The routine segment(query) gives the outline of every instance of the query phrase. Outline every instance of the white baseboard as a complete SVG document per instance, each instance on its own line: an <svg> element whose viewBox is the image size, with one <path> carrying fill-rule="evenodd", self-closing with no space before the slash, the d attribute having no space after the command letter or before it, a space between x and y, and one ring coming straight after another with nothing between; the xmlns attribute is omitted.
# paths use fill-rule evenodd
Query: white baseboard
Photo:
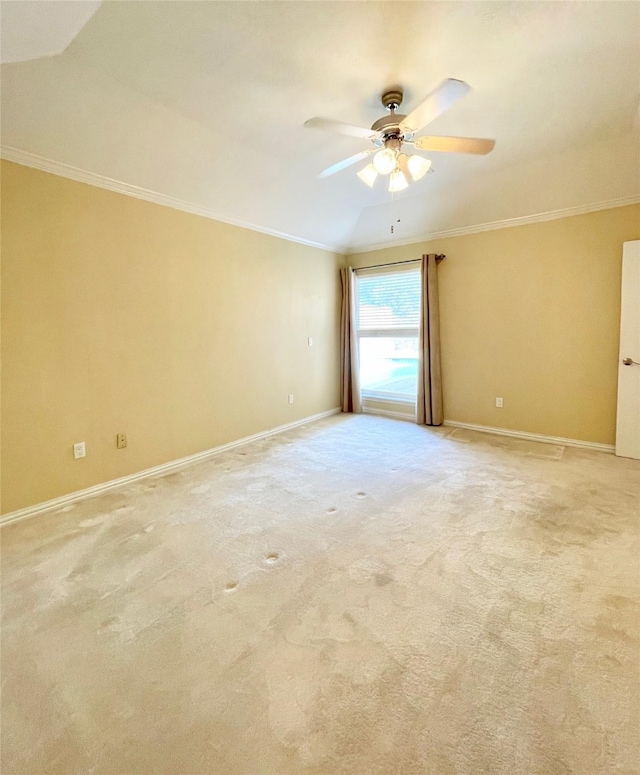
<svg viewBox="0 0 640 775"><path fill-rule="evenodd" d="M549 436L538 434L488 426L459 422L451 420L445 420L442 425L457 428L471 430L498 435L527 440L585 449L602 452L611 453L615 451L614 445L604 444L553 436Z"/></svg>
<svg viewBox="0 0 640 775"><path fill-rule="evenodd" d="M161 475L208 459L223 452L248 443L267 438L332 415L342 411L339 407L326 411L249 436L191 455L100 484L9 513L0 517L0 527L46 512L54 510L75 502L115 489L140 480Z"/></svg>

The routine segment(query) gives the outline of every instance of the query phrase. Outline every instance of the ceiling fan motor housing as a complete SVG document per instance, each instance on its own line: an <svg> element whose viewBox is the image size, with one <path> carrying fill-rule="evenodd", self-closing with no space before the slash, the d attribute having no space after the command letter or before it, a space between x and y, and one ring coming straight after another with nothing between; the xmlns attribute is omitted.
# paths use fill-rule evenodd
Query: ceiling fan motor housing
<svg viewBox="0 0 640 775"><path fill-rule="evenodd" d="M402 133L399 125L405 117L404 115L392 113L391 115L382 117L371 126L371 130L375 132L380 132L386 136L400 136Z"/></svg>
<svg viewBox="0 0 640 775"><path fill-rule="evenodd" d="M402 133L399 125L406 116L395 112L402 102L403 96L402 90L392 89L383 94L381 100L385 108L390 111L390 115L384 116L376 121L371 127L372 131L383 133L385 140L394 137L401 137Z"/></svg>

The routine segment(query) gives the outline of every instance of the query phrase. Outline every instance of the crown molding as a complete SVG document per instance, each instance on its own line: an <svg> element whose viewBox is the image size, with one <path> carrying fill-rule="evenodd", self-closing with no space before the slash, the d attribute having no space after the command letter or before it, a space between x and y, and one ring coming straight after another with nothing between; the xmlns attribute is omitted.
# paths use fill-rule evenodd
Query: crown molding
<svg viewBox="0 0 640 775"><path fill-rule="evenodd" d="M496 221L459 228L427 233L402 240L395 240L347 247L346 255L361 253L392 247L416 244L437 239L461 236L553 220L636 204L640 204L640 195L634 195L583 205Z"/></svg>
<svg viewBox="0 0 640 775"><path fill-rule="evenodd" d="M410 238L348 246L327 244L305 239L297 236L253 224L249 222L228 217L207 207L189 202L110 178L43 157L24 150L3 145L0 149L0 158L45 172L149 202L296 243L343 255L348 255L425 242L437 239L461 236L542 222L640 203L640 194L583 205L441 231L427 232Z"/></svg>
<svg viewBox="0 0 640 775"><path fill-rule="evenodd" d="M245 221L228 217L207 207L189 202L97 174L37 155L24 150L3 145L0 149L0 158L15 163L100 188L224 223L304 245L343 255L346 253L346 247L338 245L330 245L309 240L276 230L264 227Z"/></svg>

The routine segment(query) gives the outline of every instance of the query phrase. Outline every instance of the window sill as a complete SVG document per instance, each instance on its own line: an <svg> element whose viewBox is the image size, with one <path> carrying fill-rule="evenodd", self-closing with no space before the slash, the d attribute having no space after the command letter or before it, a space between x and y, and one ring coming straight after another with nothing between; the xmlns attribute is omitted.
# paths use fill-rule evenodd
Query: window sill
<svg viewBox="0 0 640 775"><path fill-rule="evenodd" d="M416 414L416 405L415 401L409 400L396 400L388 397L380 398L363 394L362 399L362 404L363 412L369 414L377 414L407 421L415 422Z"/></svg>
<svg viewBox="0 0 640 775"><path fill-rule="evenodd" d="M401 404L407 406L415 407L417 399L414 397L408 397L401 394L381 393L377 393L374 391L362 391L361 394L363 401L374 401L377 403L382 403Z"/></svg>

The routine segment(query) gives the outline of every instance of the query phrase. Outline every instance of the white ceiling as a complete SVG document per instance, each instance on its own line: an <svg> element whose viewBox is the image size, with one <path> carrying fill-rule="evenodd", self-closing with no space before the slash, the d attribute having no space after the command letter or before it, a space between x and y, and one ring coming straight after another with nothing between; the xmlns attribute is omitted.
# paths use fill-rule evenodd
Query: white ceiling
<svg viewBox="0 0 640 775"><path fill-rule="evenodd" d="M399 216L394 239L406 241L432 233L640 195L640 3L634 2L293 2L105 2L61 55L2 66L2 144L205 208L224 219L351 251L391 240L390 224ZM446 76L468 81L474 91L429 127L429 134L496 137L496 149L487 157L430 153L435 171L413 185L394 203L382 184L370 190L355 175L361 164L323 180L315 177L321 169L365 147L367 142L303 128L304 120L316 115L368 126L385 112L378 100L384 87L397 84L404 88L406 113ZM3 38L15 19L2 15ZM38 9L59 4L40 0Z"/></svg>
<svg viewBox="0 0 640 775"><path fill-rule="evenodd" d="M78 2L71 0L58 0L46 3L25 2L21 0L4 0L1 5L0 62L18 62L62 53L99 7L100 1L85 0Z"/></svg>

